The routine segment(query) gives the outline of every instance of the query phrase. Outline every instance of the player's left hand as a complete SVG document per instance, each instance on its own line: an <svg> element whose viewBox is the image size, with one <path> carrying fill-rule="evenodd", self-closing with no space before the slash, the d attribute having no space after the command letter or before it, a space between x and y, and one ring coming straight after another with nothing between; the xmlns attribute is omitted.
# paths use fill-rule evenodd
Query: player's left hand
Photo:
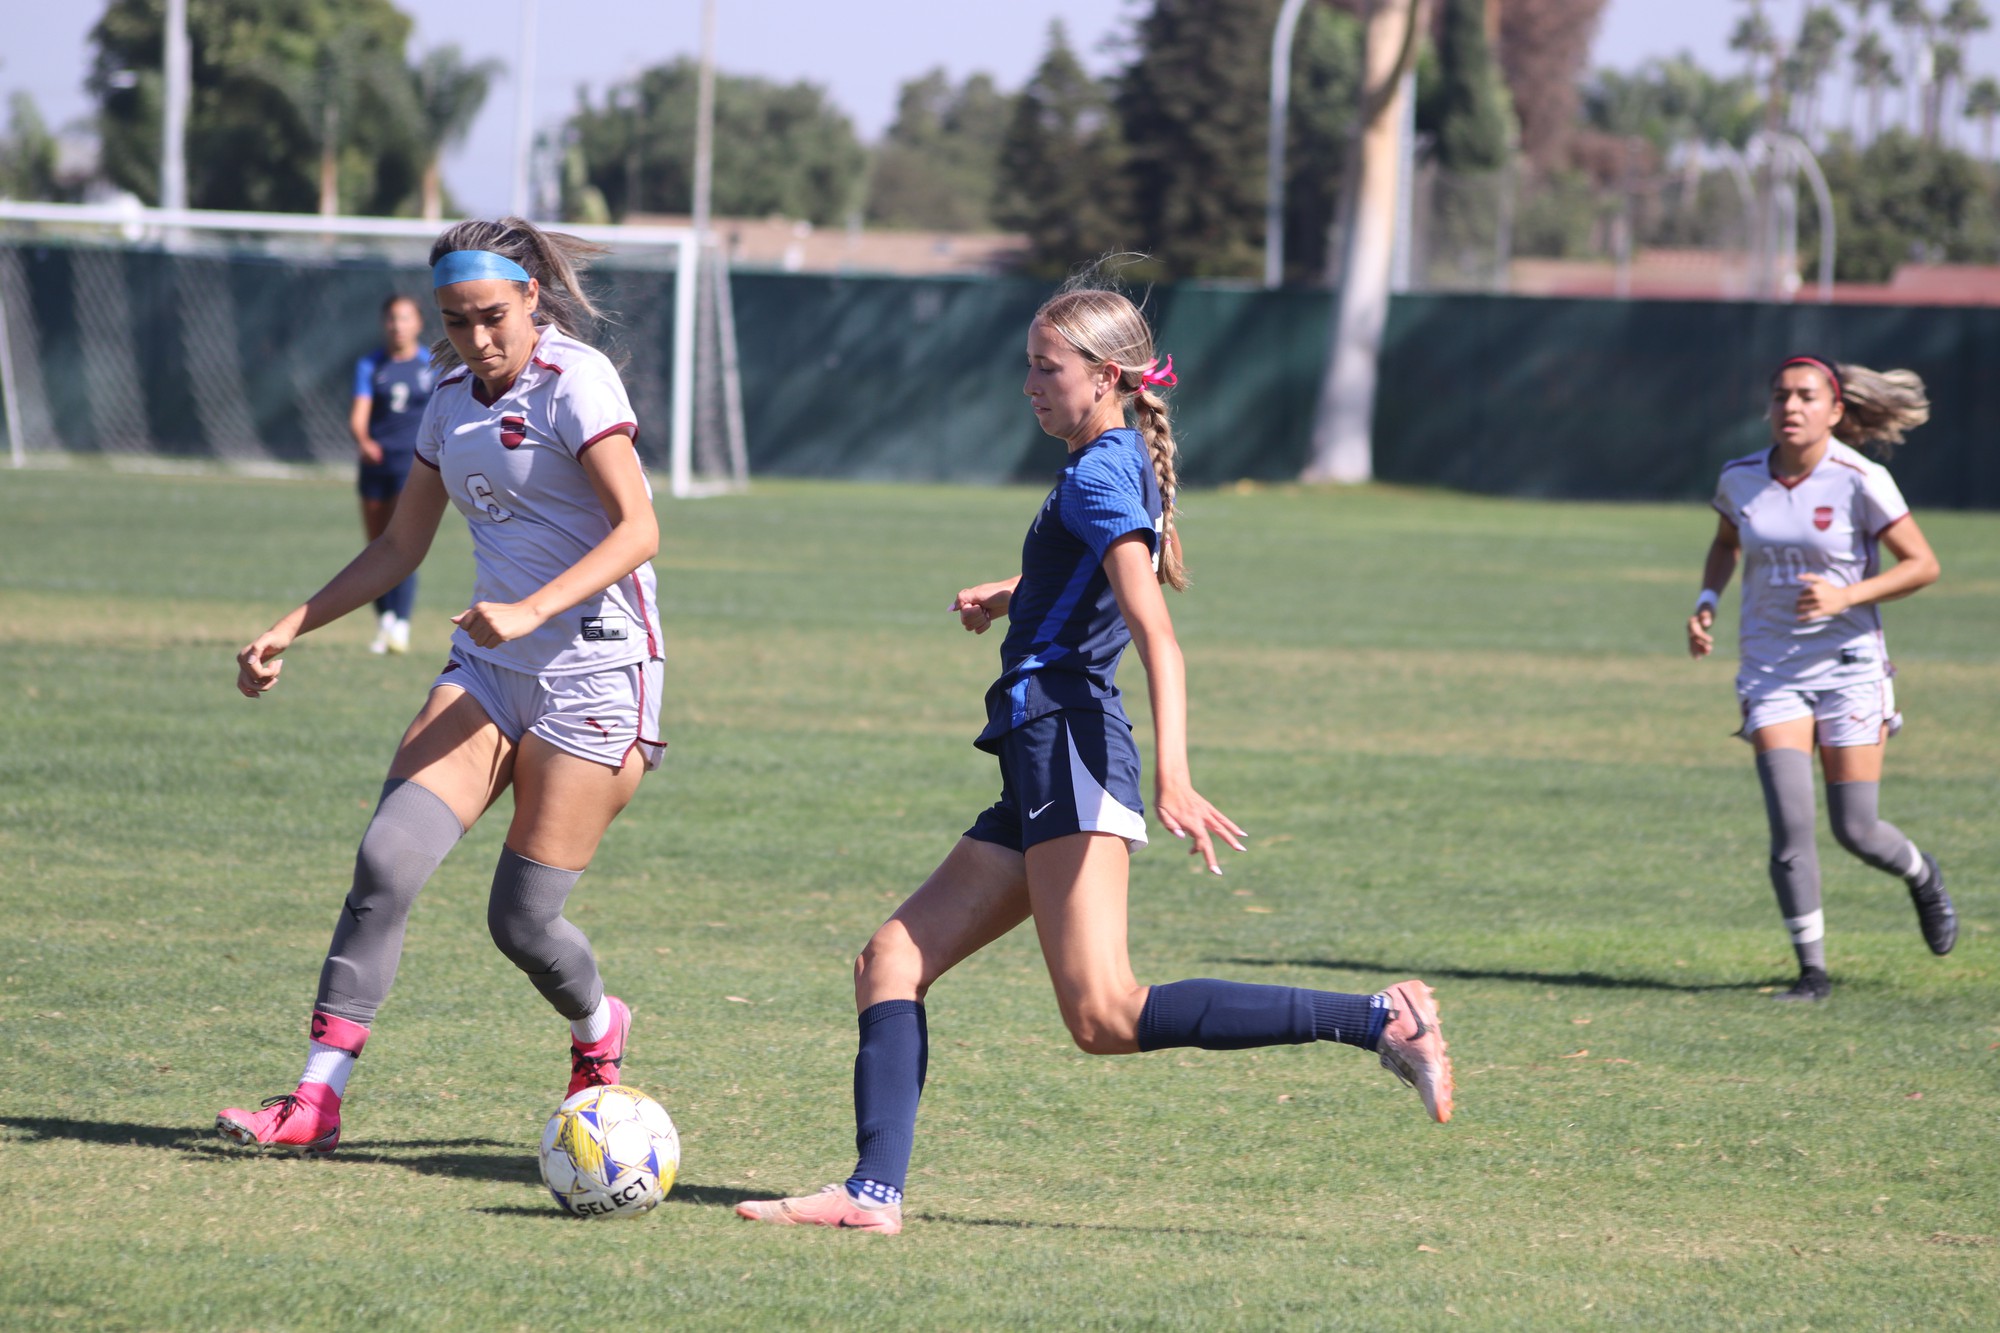
<svg viewBox="0 0 2000 1333"><path fill-rule="evenodd" d="M518 603L477 602L466 611L450 618L452 622L467 633L476 645L486 648L494 648L532 633L542 625L543 619Z"/></svg>
<svg viewBox="0 0 2000 1333"><path fill-rule="evenodd" d="M1852 606L1851 596L1847 588L1829 581L1820 575L1808 572L1798 575L1803 586L1796 604L1798 620L1802 623L1828 618L1839 614Z"/></svg>
<svg viewBox="0 0 2000 1333"><path fill-rule="evenodd" d="M1211 873L1222 874L1211 833L1239 852L1247 850L1240 840L1246 833L1189 785L1178 784L1172 787L1163 785L1156 793L1155 814L1163 826L1176 837L1191 840L1190 855L1200 855Z"/></svg>

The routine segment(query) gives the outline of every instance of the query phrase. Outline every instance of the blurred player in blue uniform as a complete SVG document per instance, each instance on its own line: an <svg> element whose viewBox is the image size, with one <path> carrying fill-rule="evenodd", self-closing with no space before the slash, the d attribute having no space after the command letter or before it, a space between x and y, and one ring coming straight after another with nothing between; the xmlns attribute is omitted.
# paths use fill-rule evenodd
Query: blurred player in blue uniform
<svg viewBox="0 0 2000 1333"><path fill-rule="evenodd" d="M393 294L381 308L382 346L357 360L349 425L359 453L358 487L365 534L371 543L386 530L415 458L418 429L435 385L430 349L422 344L423 318L417 302L407 295ZM417 581L415 573L375 601L379 627L371 652L407 652Z"/></svg>
<svg viewBox="0 0 2000 1333"><path fill-rule="evenodd" d="M1026 394L1043 431L1068 445L1062 472L1027 532L1017 576L961 590L951 604L966 629L982 634L997 618L1011 618L978 746L998 758L1001 791L930 877L871 938L855 966L861 1042L853 1073L859 1160L847 1180L811 1196L740 1203L738 1214L759 1221L897 1233L929 1043L923 997L945 971L1032 918L1063 1018L1078 1047L1096 1055L1188 1046L1224 1050L1331 1039L1380 1052L1383 1064L1418 1089L1429 1116L1442 1123L1452 1114L1452 1072L1429 987L1412 979L1371 997L1201 979L1149 986L1137 982L1127 954L1128 859L1147 842L1138 753L1114 678L1128 642L1145 663L1155 730L1155 817L1219 875L1214 839L1241 850L1241 829L1194 790L1188 768L1184 668L1161 586L1186 586L1175 522L1175 447L1163 390L1176 382L1170 359L1161 367L1143 314L1124 296L1076 283L1043 306L1028 329Z"/></svg>

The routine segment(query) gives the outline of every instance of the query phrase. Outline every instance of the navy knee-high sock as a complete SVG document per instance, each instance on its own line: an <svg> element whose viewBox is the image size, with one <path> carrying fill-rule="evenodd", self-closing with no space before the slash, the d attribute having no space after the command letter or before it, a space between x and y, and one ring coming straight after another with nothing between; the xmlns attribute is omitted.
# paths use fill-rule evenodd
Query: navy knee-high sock
<svg viewBox="0 0 2000 1333"><path fill-rule="evenodd" d="M1217 1051L1328 1040L1376 1050L1389 1011L1376 997L1195 978L1152 987L1139 1018L1138 1043L1142 1051L1188 1046Z"/></svg>
<svg viewBox="0 0 2000 1333"><path fill-rule="evenodd" d="M854 1066L857 1163L847 1185L851 1194L873 1203L900 1202L913 1149L915 1124L921 1090L927 1074L928 1038L924 1007L914 1000L890 1000L872 1005L859 1016L860 1043Z"/></svg>

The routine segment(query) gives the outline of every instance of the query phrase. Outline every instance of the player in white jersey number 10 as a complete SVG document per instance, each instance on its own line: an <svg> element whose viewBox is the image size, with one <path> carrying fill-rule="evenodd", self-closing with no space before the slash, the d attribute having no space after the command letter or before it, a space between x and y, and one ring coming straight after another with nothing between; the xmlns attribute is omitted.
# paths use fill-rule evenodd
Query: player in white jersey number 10
<svg viewBox="0 0 2000 1333"><path fill-rule="evenodd" d="M1814 824L1811 751L1819 749L1833 831L1841 846L1862 861L1906 881L1929 949L1945 955L1956 941L1956 916L1937 861L1877 814L1885 743L1901 726L1878 606L1921 590L1939 577L1939 563L1886 468L1853 447L1868 446L1882 458L1930 413L1921 380L1909 371L1882 372L1800 355L1784 362L1772 379L1769 412L1772 446L1724 466L1713 503L1720 516L1696 606L1686 625L1691 655L1700 660L1712 651L1716 603L1741 559L1743 570L1738 689L1744 736L1754 748L1771 831L1770 876L1801 967L1799 979L1780 1000L1817 1002L1830 996ZM1886 545L1897 561L1887 572L1879 566L1879 547Z"/></svg>
<svg viewBox="0 0 2000 1333"><path fill-rule="evenodd" d="M494 941L570 1024L570 1092L617 1082L631 1013L604 989L587 938L563 916L564 903L609 825L662 754L658 728L661 647L652 567L659 535L627 395L609 360L578 338L596 315L577 278L580 262L597 248L511 218L455 224L432 247L434 298L448 336L432 349L438 380L414 438L414 467L385 530L328 584L238 653L238 690L255 700L277 685L284 652L297 637L354 611L413 574L451 503L471 530L477 576L468 609L456 616L451 655L401 742L362 843L318 986L305 1071L298 1088L253 1110L224 1109L216 1127L229 1140L251 1148L323 1155L337 1146L345 1084L398 968L405 922L420 888L466 830L511 786L515 805L491 888L487 921Z"/></svg>

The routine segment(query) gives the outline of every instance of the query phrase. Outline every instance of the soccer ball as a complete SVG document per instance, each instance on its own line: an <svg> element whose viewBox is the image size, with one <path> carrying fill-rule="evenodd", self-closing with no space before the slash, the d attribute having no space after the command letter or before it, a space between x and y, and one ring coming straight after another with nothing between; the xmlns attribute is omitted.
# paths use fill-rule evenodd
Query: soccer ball
<svg viewBox="0 0 2000 1333"><path fill-rule="evenodd" d="M679 1161L679 1136L667 1112L654 1100L633 1088L620 1085L591 1086L567 1099L545 1126L539 1149L541 1177L560 1208L574 1216L601 1217L639 1215L652 1209L666 1196L674 1181Z"/></svg>

